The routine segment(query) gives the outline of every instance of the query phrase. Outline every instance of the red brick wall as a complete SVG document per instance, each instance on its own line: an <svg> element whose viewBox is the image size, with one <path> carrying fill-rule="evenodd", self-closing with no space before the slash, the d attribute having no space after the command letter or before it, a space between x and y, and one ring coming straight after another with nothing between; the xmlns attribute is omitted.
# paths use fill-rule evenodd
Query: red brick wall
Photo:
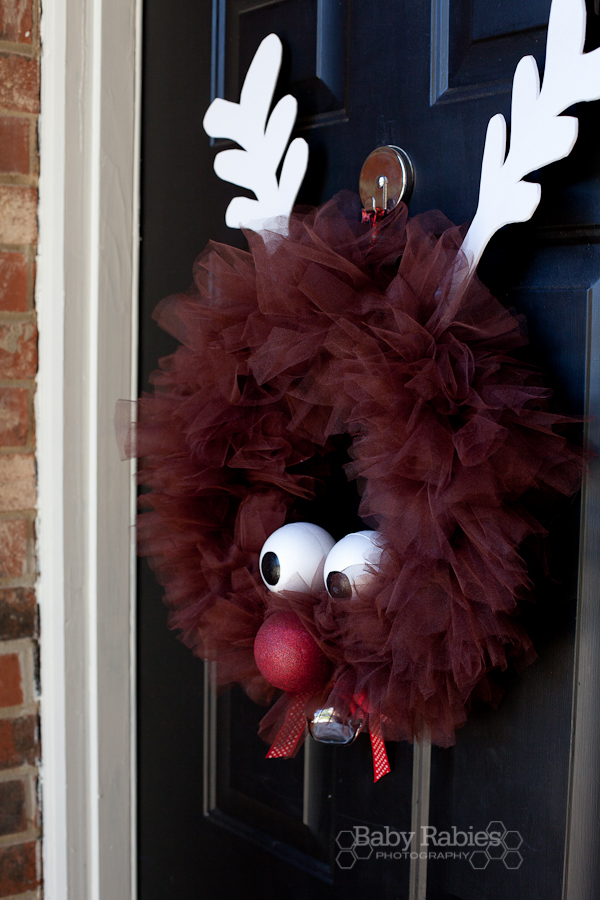
<svg viewBox="0 0 600 900"><path fill-rule="evenodd" d="M37 794L38 788L39 734L37 700L37 612L33 586L35 581L34 524L36 496L33 405L37 359L36 317L33 302L38 167L37 118L39 107L39 15L35 0L0 0L0 898L17 897L22 900L41 896L40 829Z"/></svg>

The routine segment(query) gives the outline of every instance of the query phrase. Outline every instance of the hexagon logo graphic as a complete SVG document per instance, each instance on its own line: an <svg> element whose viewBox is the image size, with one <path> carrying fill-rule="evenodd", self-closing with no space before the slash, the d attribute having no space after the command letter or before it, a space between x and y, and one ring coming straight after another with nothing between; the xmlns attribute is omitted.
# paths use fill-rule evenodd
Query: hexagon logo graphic
<svg viewBox="0 0 600 900"><path fill-rule="evenodd" d="M373 852L373 848L368 844L358 844L353 848L353 852L356 858L360 860L368 860Z"/></svg>
<svg viewBox="0 0 600 900"><path fill-rule="evenodd" d="M502 821L491 821L486 828L486 832L491 840L496 840L494 841L500 842L506 833L506 829Z"/></svg>
<svg viewBox="0 0 600 900"><path fill-rule="evenodd" d="M508 850L504 858L503 862L507 869L514 870L519 869L523 861L521 853L515 850Z"/></svg>
<svg viewBox="0 0 600 900"><path fill-rule="evenodd" d="M486 849L487 854L490 860L502 860L506 852L506 848L504 847L503 843L490 843Z"/></svg>
<svg viewBox="0 0 600 900"><path fill-rule="evenodd" d="M352 869L356 861L356 859L352 850L345 849L339 851L336 858L337 865L342 869L347 870Z"/></svg>
<svg viewBox="0 0 600 900"><path fill-rule="evenodd" d="M469 860L473 868L477 870L481 870L485 869L489 865L490 860L485 850L476 850L470 855Z"/></svg>
<svg viewBox="0 0 600 900"><path fill-rule="evenodd" d="M507 850L519 850L523 842L522 837L518 831L507 831L503 839L503 843Z"/></svg>
<svg viewBox="0 0 600 900"><path fill-rule="evenodd" d="M336 838L336 842L339 848L343 850L350 850L354 847L355 839L355 833L351 830L343 830L338 833Z"/></svg>

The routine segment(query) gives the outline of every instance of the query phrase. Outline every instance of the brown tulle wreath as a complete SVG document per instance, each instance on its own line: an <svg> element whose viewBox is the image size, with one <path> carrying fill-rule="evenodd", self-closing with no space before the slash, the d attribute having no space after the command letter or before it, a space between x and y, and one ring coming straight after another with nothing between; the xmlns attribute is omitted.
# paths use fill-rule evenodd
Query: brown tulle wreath
<svg viewBox="0 0 600 900"><path fill-rule="evenodd" d="M473 694L492 700L491 669L506 667L509 654L526 664L536 655L516 612L532 588L519 547L526 538L545 533L527 500L532 490L570 495L579 487L583 454L560 433L573 420L547 410L550 393L537 370L512 355L526 343L523 320L503 307L475 277L456 292L463 232L437 211L409 219L404 204L375 226L361 222L358 198L345 192L319 208L293 212L285 235L277 231L247 232L248 252L212 242L195 263L193 288L160 303L154 318L182 344L153 375L154 393L141 399L134 452L140 459L139 479L149 490L140 497L139 550L150 559L165 590L172 625L195 654L218 662L218 684L240 683L253 700L268 704L278 693L258 671L252 647L259 627L276 611L294 611L332 664L328 685L312 694L282 694L261 723L261 736L280 747L273 755L291 755L301 743L306 719L318 708L333 707L344 720L359 715L375 734L390 740L411 739L427 730L434 742L447 747L466 718ZM359 515L382 533L386 545L377 575L351 598L335 602L319 584L309 593L270 594L259 575L259 553L266 538L285 523L306 517L312 501L325 491L340 444L350 445L346 476L357 483L361 497Z"/></svg>

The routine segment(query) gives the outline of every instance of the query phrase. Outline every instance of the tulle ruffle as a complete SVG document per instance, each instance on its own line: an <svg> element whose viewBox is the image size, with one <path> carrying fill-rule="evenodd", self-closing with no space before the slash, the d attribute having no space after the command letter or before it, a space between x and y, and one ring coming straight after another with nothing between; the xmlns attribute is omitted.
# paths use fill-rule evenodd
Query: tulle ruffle
<svg viewBox="0 0 600 900"><path fill-rule="evenodd" d="M501 305L475 277L462 292L453 288L464 261L459 254L463 233L436 211L409 219L403 205L374 229L360 223L357 197L343 193L319 209L294 212L286 235L279 230L247 233L249 252L211 243L195 263L193 287L160 303L154 317L182 343L153 376L154 393L140 399L134 452L140 459L139 481L145 486L138 525L139 551L151 559L171 610L170 622L194 653L217 661L220 684L239 682L254 700L268 704L277 693L256 670L252 642L265 617L278 608L294 609L333 663L331 682L321 694L307 700L306 711L330 705L350 717L359 699L365 718L377 716L386 739L410 739L427 727L435 743L450 745L475 693L492 702L496 696L487 676L492 669L506 667L509 654L525 663L536 656L518 616L518 604L532 589L519 545L544 531L528 502L532 489L550 495L575 493L581 477L582 455L563 435L570 420L547 410L550 394L537 370L513 356L526 342L524 322ZM370 584L350 600L334 601L325 593L273 595L266 591L257 568L261 545L274 530L297 517L298 501L310 501L327 480L339 435L352 436L348 478L357 480L361 493L360 516L377 525L387 543L380 570ZM284 694L263 721L263 737L274 739L290 701Z"/></svg>

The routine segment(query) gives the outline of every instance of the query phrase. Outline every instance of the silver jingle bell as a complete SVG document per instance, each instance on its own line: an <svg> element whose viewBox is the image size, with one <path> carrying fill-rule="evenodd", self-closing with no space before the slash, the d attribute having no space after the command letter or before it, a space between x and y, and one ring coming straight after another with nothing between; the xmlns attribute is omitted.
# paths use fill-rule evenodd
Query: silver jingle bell
<svg viewBox="0 0 600 900"><path fill-rule="evenodd" d="M310 734L317 742L328 744L342 746L351 744L362 730L365 720L350 720L345 723L336 712L334 708L318 709L308 724Z"/></svg>

